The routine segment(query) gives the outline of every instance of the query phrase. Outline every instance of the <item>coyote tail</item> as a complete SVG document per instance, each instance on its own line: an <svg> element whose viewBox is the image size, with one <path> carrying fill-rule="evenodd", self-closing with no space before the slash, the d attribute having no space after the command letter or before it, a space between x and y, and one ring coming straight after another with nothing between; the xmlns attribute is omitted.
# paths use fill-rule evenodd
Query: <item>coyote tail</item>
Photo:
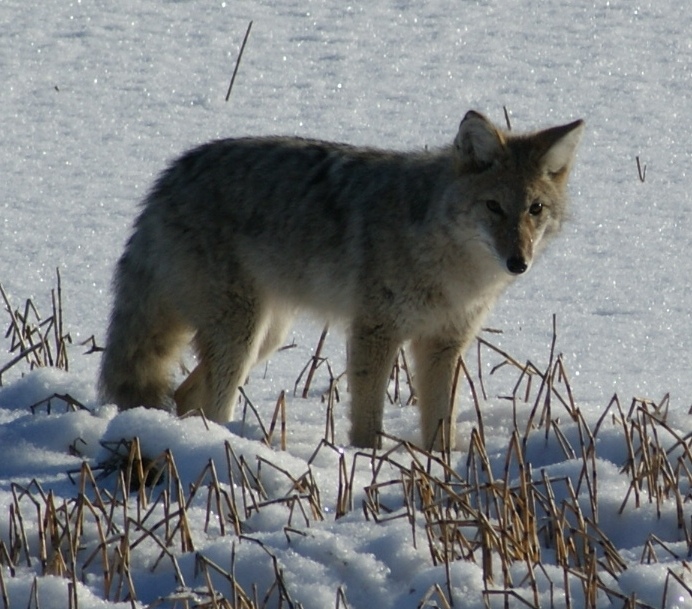
<svg viewBox="0 0 692 609"><path fill-rule="evenodd" d="M169 409L173 404L171 395L170 378L171 367L186 339L186 329L171 307L166 305L152 275L138 256L132 255L130 242L125 253L119 261L114 276L114 303L107 335L107 347L102 359L99 382L99 395L104 403L115 403L121 410L143 405L152 407Z"/></svg>

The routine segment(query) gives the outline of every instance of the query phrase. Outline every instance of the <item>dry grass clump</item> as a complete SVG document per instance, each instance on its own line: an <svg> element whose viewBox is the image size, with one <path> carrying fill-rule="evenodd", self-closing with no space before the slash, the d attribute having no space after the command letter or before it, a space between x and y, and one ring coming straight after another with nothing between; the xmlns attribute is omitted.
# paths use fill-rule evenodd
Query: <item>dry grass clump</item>
<svg viewBox="0 0 692 609"><path fill-rule="evenodd" d="M69 371L67 344L73 342L69 334L64 331L62 308L62 290L59 269L56 268L57 288L51 290L52 314L44 318L39 312L31 298L27 299L22 310L13 307L5 290L0 283L0 293L10 320L4 336L10 342L9 352L15 356L0 368L0 386L2 386L2 375L15 366L23 362L31 368L51 366Z"/></svg>
<svg viewBox="0 0 692 609"><path fill-rule="evenodd" d="M477 417L465 462L453 464L451 452L430 453L398 438L387 436L386 450L346 452L334 444L333 406L339 401L339 379L323 355L326 327L316 350L296 382L296 391L306 395L319 366L329 373L325 430L302 474L296 477L280 466L280 451L272 461L259 456L250 463L226 441L223 464L210 460L191 485L184 487L173 452L145 456L137 438L107 445L109 457L96 465L84 461L79 470L70 473L76 489L71 499L58 499L34 480L29 485L13 484L7 535L0 540L0 607L12 607L3 573L13 576L21 566L34 570L36 576L55 575L69 580L67 606L78 609L77 583L96 573L101 578L103 599L134 603L139 598L133 575L141 548L154 549L157 557L147 568L152 572L171 572L177 589L151 603L149 607L265 609L302 606L292 595L279 560L246 526L248 519L270 506L284 506L286 518L284 530L288 543L316 522L360 511L364 519L378 524L400 518L411 526L411 544L426 544L431 564L444 567L445 578L424 593L418 607L450 607L454 605L452 565L458 561L474 562L483 572L485 606L596 608L606 596L614 606L631 609L654 609L652 605L619 591L616 583L628 564L599 521L599 486L597 472L597 440L605 428L618 429L628 457L621 468L629 483L619 513L654 504L660 519L663 505L675 505L678 535L687 542L687 556L681 556L655 534L648 537L640 562L653 564L662 554L679 562L668 569L659 609L667 608L669 589L674 583L691 594L689 558L692 554L692 433L682 437L668 424L668 397L658 403L634 398L626 409L615 395L596 424L587 423L574 400L562 357L555 351L555 330L547 368L521 363L483 337L478 340L478 372L473 375L460 359L457 379L467 385ZM513 381L505 398L512 403L514 418L504 457L504 467L493 469L484 429L480 399L488 397L481 360L490 354L498 363L491 372L513 370ZM576 479L533 470L526 448L537 433L558 443L567 461L576 462L581 471ZM274 579L264 588L236 577L236 551L240 544L256 544L262 548ZM246 398L244 417L251 411L259 423L266 444L282 451L287 448L285 397L281 394L268 424ZM324 450L335 455L336 502L327 511L311 466ZM391 399L401 404L416 400L403 351L393 371ZM199 535L229 538L233 553L230 564L218 565L199 548ZM36 330L27 334L16 313L11 313L12 346L20 345L22 358L42 351L43 338L27 343L27 336L46 336ZM266 471L284 480L287 491L277 496L266 491ZM178 561L193 554L196 568L193 580L185 577ZM201 531L195 529L190 511L203 509L206 514ZM349 606L343 588L335 591L335 608ZM356 473L371 472L369 484L358 486ZM72 408L83 407L67 396L52 396ZM63 327L55 320L51 326L61 336ZM36 584L33 605L40 607ZM46 401L33 409L51 407ZM519 417L520 407L529 417Z"/></svg>

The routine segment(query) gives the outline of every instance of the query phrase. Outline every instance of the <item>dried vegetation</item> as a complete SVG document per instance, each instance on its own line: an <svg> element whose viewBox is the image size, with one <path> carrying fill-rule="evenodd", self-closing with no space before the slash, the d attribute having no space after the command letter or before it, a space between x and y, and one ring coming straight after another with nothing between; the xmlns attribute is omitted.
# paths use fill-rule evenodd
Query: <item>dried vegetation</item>
<svg viewBox="0 0 692 609"><path fill-rule="evenodd" d="M453 563L471 561L482 570L486 607L558 607L589 609L602 606L606 597L612 606L633 609L666 609L672 585L692 595L692 518L692 433L682 436L668 424L668 396L657 403L637 398L624 406L616 395L610 400L598 421L587 423L575 401L563 361L555 348L555 330L547 366L542 370L528 361L523 364L485 338L478 338L476 373L459 361L458 378L473 402L477 418L464 461L448 451L433 454L394 437L387 437L383 451L344 451L334 443L334 407L339 401L341 376L335 375L323 351L326 327L312 356L296 380L295 393L306 397L317 374L328 374L325 430L301 476L293 475L279 465L288 441L285 394L279 394L271 419L266 422L246 395L244 417L253 416L277 458L248 461L225 442L223 463L210 460L192 484L183 484L173 452L145 456L137 438L106 445L109 457L98 464L84 460L79 470L71 472L75 495L60 499L38 482L11 485L12 499L0 543L0 607L13 607L6 580L25 567L36 573L30 606L40 609L39 577L51 574L68 580L66 606L78 609L77 583L96 575L102 598L134 604L139 597L132 574L142 548L154 549L159 557L146 567L151 573L168 572L175 578L175 592L152 601L147 607L258 609L301 606L278 558L245 526L249 518L270 506L285 508L285 534L288 544L318 522L360 512L365 521L382 524L397 518L411 525L411 543L426 548L431 564L441 566L445 575L420 598L419 608L455 606ZM649 564L673 557L659 604L653 605L622 593L616 584L629 563L610 539L599 508L598 445L603 430L617 430L626 455L620 471L627 481L619 514L654 505L658 518L674 510L677 539L685 541L686 552L651 533L639 560ZM67 367L59 281L50 318L42 318L30 300L21 311L13 309L1 287L10 320L7 336L13 356L0 372L17 365ZM514 415L502 460L488 454L481 404L484 399L509 399ZM526 449L537 436L555 442L579 475L557 476L533 468ZM236 551L243 543L261 546L272 576L267 587L236 576ZM404 405L415 401L404 350L392 371L390 399ZM335 500L326 508L311 465L325 454L334 464L333 480L338 486ZM230 564L219 565L199 548L199 538L227 538L233 552ZM484 375L486 357L496 363L489 371L513 378L504 397L488 396ZM32 411L85 408L70 396L55 395L32 406ZM285 479L286 492L278 496L268 493L264 479L268 471ZM348 608L347 593L341 588L334 591L334 608ZM179 561L194 556L194 578L185 577ZM368 485L358 484L356 473L372 472ZM205 512L202 530L190 511Z"/></svg>

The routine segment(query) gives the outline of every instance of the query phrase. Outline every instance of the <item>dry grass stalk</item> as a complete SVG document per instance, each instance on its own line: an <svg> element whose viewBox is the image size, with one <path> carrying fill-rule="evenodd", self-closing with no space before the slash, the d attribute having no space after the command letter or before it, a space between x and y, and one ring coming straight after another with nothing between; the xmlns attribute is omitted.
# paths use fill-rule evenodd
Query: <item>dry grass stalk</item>
<svg viewBox="0 0 692 609"><path fill-rule="evenodd" d="M0 569L0 596L2 597L4 609L10 609L9 598L5 581L4 576L3 569ZM13 570L9 573L14 576Z"/></svg>
<svg viewBox="0 0 692 609"><path fill-rule="evenodd" d="M349 609L344 590L342 586L337 589L335 609Z"/></svg>
<svg viewBox="0 0 692 609"><path fill-rule="evenodd" d="M423 609L427 607L438 609L450 609L453 605L452 601L447 597L439 585L440 584L433 584L425 594L417 606L417 609Z"/></svg>
<svg viewBox="0 0 692 609"><path fill-rule="evenodd" d="M338 400L338 379L331 377L330 382L327 400L327 407L325 423L324 441L331 443L333 445L335 442L335 433L334 410L335 405Z"/></svg>
<svg viewBox="0 0 692 609"><path fill-rule="evenodd" d="M243 387L239 387L239 392L243 402L242 427L241 432L244 436L245 430L245 426L247 418L247 412L248 408L252 411L260 427L264 443L270 446L270 440L268 432L257 409L247 395Z"/></svg>
<svg viewBox="0 0 692 609"><path fill-rule="evenodd" d="M0 283L0 292L10 321L4 337L10 341L10 353L18 352L11 360L0 368L0 386L2 386L2 375L24 360L31 370L38 367L55 367L68 371L69 365L67 347L72 341L70 334L64 331L61 279L59 269L56 268L57 288L51 290L52 315L43 319L31 299L26 300L23 312L18 309L14 309L6 292Z"/></svg>
<svg viewBox="0 0 692 609"><path fill-rule="evenodd" d="M640 158L637 154L636 158L636 162L638 174L639 179L641 183L644 183L646 178L646 168L647 170L646 164L642 165Z"/></svg>
<svg viewBox="0 0 692 609"><path fill-rule="evenodd" d="M273 435L279 415L281 420L280 433L280 447L282 451L286 451L287 446L286 439L286 412L285 391L282 390L277 400L273 416L269 427L269 431L266 438L266 444L271 447Z"/></svg>
<svg viewBox="0 0 692 609"><path fill-rule="evenodd" d="M408 363L405 350L402 346L399 351L393 365L390 375L390 386L394 385L391 390L387 389L387 398L391 404L406 405L411 405L416 403L417 399L412 379L413 375ZM402 389L406 386L406 392Z"/></svg>
<svg viewBox="0 0 692 609"><path fill-rule="evenodd" d="M85 405L68 394L61 394L55 393L50 396L36 402L27 408L34 414L40 409L45 409L46 414L51 414L53 409L53 401L58 400L64 404L64 412L89 411L89 410Z"/></svg>
<svg viewBox="0 0 692 609"><path fill-rule="evenodd" d="M323 329L318 341L315 351L301 371L294 385L294 395L297 395L299 385L305 372L307 371L307 375L305 384L301 393L301 397L305 399L308 397L310 388L315 372L320 365L326 361L321 355L328 332L329 326L327 323Z"/></svg>
<svg viewBox="0 0 692 609"><path fill-rule="evenodd" d="M237 74L244 50L248 40L253 23L253 21L250 21L247 28L244 38L241 45L235 65L229 85L225 99L226 103L229 100L232 90Z"/></svg>

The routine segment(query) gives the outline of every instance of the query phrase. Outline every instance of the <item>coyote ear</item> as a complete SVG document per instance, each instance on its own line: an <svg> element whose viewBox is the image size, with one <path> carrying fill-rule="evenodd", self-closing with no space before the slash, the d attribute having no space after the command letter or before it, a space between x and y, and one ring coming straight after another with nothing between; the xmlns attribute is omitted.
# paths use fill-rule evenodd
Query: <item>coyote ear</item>
<svg viewBox="0 0 692 609"><path fill-rule="evenodd" d="M584 130L584 120L578 120L566 125L556 127L540 132L536 136L539 150L541 150L540 163L541 167L545 172L555 175L567 172L574 158L576 151Z"/></svg>
<svg viewBox="0 0 692 609"><path fill-rule="evenodd" d="M486 169L503 153L505 141L502 134L489 120L479 113L474 111L469 111L462 120L454 143L462 168L480 171Z"/></svg>

